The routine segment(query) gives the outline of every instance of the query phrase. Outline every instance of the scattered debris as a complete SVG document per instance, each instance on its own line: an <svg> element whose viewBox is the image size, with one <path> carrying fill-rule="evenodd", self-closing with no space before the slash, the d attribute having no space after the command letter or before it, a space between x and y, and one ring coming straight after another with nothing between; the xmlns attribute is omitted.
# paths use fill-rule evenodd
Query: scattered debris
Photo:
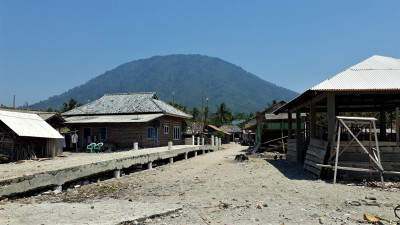
<svg viewBox="0 0 400 225"><path fill-rule="evenodd" d="M399 204L398 206L394 208L394 213L396 217L400 219L400 206ZM398 213L399 211L399 214L396 213Z"/></svg>
<svg viewBox="0 0 400 225"><path fill-rule="evenodd" d="M238 154L240 155L236 155L235 160L235 161L242 162L250 160L248 158L245 154Z"/></svg>

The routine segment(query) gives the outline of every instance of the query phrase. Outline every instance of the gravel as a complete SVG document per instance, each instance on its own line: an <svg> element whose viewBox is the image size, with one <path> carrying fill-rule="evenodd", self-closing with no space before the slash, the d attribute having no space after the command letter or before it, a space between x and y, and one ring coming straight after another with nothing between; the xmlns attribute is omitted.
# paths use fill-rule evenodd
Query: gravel
<svg viewBox="0 0 400 225"><path fill-rule="evenodd" d="M244 153L245 147L236 144L225 145L223 150L151 169L129 174L120 178L89 184L62 192L7 201L0 204L4 209L0 211L0 224L42 224L356 224L355 220L363 220L364 214L380 217L389 220L396 220L393 210L400 202L400 188L392 188L385 190L372 186L360 186L356 184L347 183L334 185L322 180L317 180L303 171L301 166L295 162L283 160L267 160L260 158L252 158L248 161L240 162L234 161L235 155ZM380 221L384 224L395 224L394 222Z"/></svg>

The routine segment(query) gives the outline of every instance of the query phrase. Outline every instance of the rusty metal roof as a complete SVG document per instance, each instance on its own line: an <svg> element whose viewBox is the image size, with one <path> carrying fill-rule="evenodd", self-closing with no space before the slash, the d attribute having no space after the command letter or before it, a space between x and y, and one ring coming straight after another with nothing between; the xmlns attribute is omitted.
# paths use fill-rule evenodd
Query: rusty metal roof
<svg viewBox="0 0 400 225"><path fill-rule="evenodd" d="M309 90L318 91L336 91L367 90L400 90L400 59L375 55L353 66L313 87Z"/></svg>
<svg viewBox="0 0 400 225"><path fill-rule="evenodd" d="M228 135L232 135L229 133L224 131L217 127L213 125L208 125L208 126L217 131L220 131Z"/></svg>
<svg viewBox="0 0 400 225"><path fill-rule="evenodd" d="M94 115L104 115L127 114L157 113L161 113L185 118L191 118L191 116L158 99L155 92L143 92L139 93L131 93L111 94L107 94L99 99L79 107L71 110L62 114L64 116L71 116Z"/></svg>
<svg viewBox="0 0 400 225"><path fill-rule="evenodd" d="M50 138L57 138L55 139L64 138L58 132L45 121L36 114L15 112L0 110L0 120L16 133L19 136L29 137Z"/></svg>

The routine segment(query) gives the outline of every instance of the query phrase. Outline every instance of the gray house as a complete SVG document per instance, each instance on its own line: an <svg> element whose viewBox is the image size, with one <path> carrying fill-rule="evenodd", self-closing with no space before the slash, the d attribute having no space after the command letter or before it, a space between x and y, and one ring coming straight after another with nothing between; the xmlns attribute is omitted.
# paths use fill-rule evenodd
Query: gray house
<svg viewBox="0 0 400 225"><path fill-rule="evenodd" d="M184 144L182 137L183 127L191 116L183 112L160 100L154 92L143 92L139 93L106 94L101 98L82 106L69 111L62 114L66 121L66 125L72 130L78 132L78 146L84 149L89 142L103 142L108 147L121 149L132 148L134 142L138 142L139 146L143 148L150 147L167 146L169 141L172 141L174 145Z"/></svg>

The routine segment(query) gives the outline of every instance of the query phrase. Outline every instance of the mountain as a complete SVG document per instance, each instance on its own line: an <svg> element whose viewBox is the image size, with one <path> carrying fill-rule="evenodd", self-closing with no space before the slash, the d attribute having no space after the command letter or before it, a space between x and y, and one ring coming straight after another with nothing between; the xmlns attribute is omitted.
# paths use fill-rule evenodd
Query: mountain
<svg viewBox="0 0 400 225"><path fill-rule="evenodd" d="M205 97L208 97L209 101L210 112L214 112L217 105L224 102L232 112L244 112L248 113L262 110L273 100L283 100L287 101L297 96L297 93L288 89L277 86L254 75L244 70L240 67L227 62L218 58L199 55L169 55L167 56L156 56L146 59L137 60L123 64L92 79L82 85L73 88L59 95L53 96L48 99L32 105L31 107L45 110L49 108L58 109L71 98L82 104L95 100L106 94L130 92L157 92L157 96L162 100L166 102L173 101L173 93L174 91L174 102L190 107L201 107L202 91L204 89ZM206 99L204 99L204 104L206 107Z"/></svg>

